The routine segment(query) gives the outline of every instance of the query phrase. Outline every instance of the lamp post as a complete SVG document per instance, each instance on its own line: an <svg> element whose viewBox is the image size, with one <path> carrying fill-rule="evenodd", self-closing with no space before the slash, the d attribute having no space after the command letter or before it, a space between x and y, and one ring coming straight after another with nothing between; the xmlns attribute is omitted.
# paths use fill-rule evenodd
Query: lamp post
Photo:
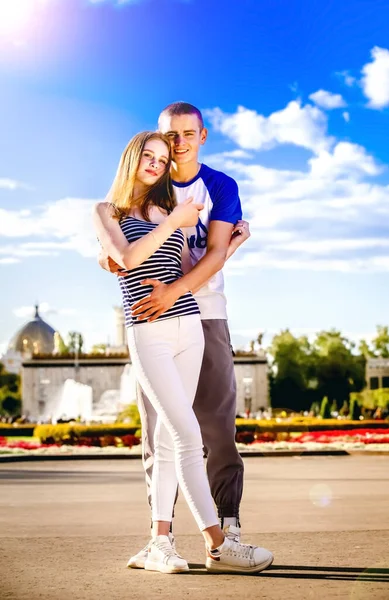
<svg viewBox="0 0 389 600"><path fill-rule="evenodd" d="M245 377L243 378L244 388L244 397L245 411L247 418L250 415L252 406L251 407L252 401L252 386L253 378L251 377Z"/></svg>

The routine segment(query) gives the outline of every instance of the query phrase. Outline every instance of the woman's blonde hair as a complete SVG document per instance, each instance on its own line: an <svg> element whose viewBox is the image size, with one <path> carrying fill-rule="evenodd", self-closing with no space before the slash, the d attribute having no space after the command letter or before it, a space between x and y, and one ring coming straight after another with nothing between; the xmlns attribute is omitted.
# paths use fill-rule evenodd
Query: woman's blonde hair
<svg viewBox="0 0 389 600"><path fill-rule="evenodd" d="M116 175L109 194L110 200L115 209L116 217L120 219L128 215L132 208L138 207L143 217L146 221L150 221L149 214L150 205L154 205L166 210L169 215L176 205L175 197L170 175L171 157L170 141L166 136L158 132L153 132L147 131L139 133L132 138L123 152L119 164ZM142 197L134 200L134 189L137 173L145 146L151 139L158 139L162 141L166 144L168 152L168 161L165 171L159 179L155 183L150 186Z"/></svg>

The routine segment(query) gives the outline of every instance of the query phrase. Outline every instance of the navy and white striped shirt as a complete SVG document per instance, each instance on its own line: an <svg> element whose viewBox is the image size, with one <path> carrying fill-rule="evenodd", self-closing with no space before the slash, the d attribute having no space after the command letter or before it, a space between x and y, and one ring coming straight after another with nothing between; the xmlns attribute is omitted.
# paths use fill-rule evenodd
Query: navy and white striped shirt
<svg viewBox="0 0 389 600"><path fill-rule="evenodd" d="M183 276L181 264L181 256L184 243L186 243L186 239L182 231L178 229L162 244L160 248L139 266L127 272L127 275L118 278L121 289L126 327L139 323L145 323L148 319L141 319L137 316L133 317L131 313L132 305L152 292L154 287L150 285L141 285L141 281L147 278L157 279L164 283L169 284ZM148 222L129 216L120 220L120 226L129 243L133 243L154 229L158 224ZM187 292L177 300L172 307L155 320L162 320L174 317L201 313L191 292Z"/></svg>

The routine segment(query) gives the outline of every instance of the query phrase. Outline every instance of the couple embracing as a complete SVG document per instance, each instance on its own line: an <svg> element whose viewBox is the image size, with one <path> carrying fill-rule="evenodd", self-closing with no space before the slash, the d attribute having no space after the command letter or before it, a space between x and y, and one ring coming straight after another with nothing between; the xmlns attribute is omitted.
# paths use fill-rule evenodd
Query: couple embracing
<svg viewBox="0 0 389 600"><path fill-rule="evenodd" d="M131 359L138 384L138 402L142 423L143 461L152 516L151 539L145 548L130 558L127 566L169 573L188 572L188 562L177 553L171 528L178 485L204 538L206 553L206 569L211 572L252 573L261 571L271 565L274 556L264 548L241 543L239 513L243 487L243 463L235 444L236 387L223 284L222 268L226 261L249 236L248 222L243 221L237 184L233 179L198 162L198 154L207 137L201 112L191 104L178 102L166 107L159 116L158 131L138 133L129 143L122 155L117 172L106 202L97 203L92 217L102 249L99 261L102 267L117 275L121 290ZM206 473L203 462L204 448L207 456Z"/></svg>

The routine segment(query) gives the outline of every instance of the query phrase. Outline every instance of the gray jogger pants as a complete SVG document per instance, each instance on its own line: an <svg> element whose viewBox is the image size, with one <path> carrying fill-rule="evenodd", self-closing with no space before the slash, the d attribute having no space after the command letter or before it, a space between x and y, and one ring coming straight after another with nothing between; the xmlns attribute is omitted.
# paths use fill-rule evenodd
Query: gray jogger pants
<svg viewBox="0 0 389 600"><path fill-rule="evenodd" d="M243 462L236 448L235 441L236 386L232 353L227 321L222 319L202 320L205 342L205 347L199 382L193 407L200 426L204 446L207 457L207 473L212 495L218 510L218 517L239 517L239 509L243 488ZM154 434L157 416L151 404L138 384L138 403L142 424L142 453L146 479L148 500L151 506L151 481L154 458Z"/></svg>

